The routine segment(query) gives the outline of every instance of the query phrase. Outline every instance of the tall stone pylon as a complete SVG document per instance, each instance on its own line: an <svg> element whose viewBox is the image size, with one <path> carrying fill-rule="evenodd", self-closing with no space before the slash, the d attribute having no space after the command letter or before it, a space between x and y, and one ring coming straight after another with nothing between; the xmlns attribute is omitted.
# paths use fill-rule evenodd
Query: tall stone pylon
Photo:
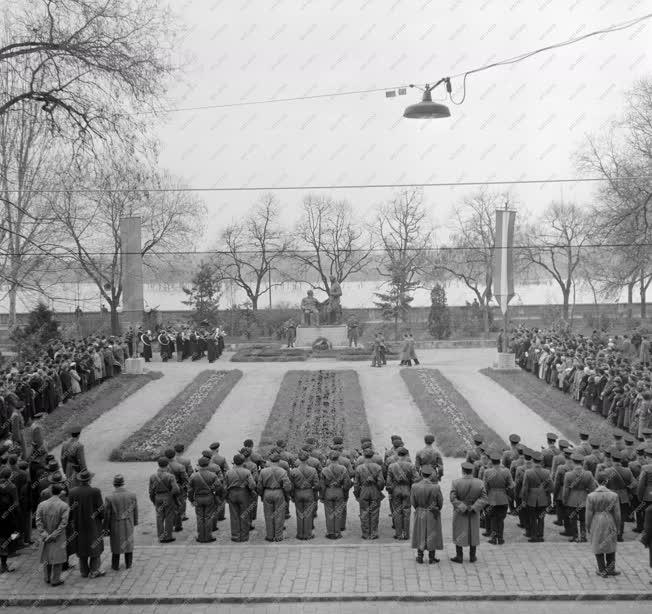
<svg viewBox="0 0 652 614"><path fill-rule="evenodd" d="M143 320L144 301L143 284L143 273L141 249L141 217L121 217L120 222L121 256L122 261L122 312L121 323L124 329L130 324L136 328Z"/></svg>

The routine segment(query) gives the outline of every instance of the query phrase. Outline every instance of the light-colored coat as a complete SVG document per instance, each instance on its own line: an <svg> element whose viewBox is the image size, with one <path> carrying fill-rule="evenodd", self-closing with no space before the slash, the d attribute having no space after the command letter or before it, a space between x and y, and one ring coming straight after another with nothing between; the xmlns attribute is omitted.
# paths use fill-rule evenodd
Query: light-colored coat
<svg viewBox="0 0 652 614"><path fill-rule="evenodd" d="M454 509L453 518L453 540L456 546L477 546L480 542L480 513L487 503L487 496L484 484L481 480L470 475L466 475L453 481L450 494L450 499Z"/></svg>
<svg viewBox="0 0 652 614"><path fill-rule="evenodd" d="M133 537L134 527L138 525L138 515L137 498L135 494L128 491L123 487L117 487L112 494L106 496L105 501L104 522L110 536L110 546L112 554L132 553L134 548L134 541Z"/></svg>
<svg viewBox="0 0 652 614"><path fill-rule="evenodd" d="M37 505L35 523L42 539L40 563L49 565L66 563L67 559L66 538L66 528L69 516L69 506L57 496L53 496ZM50 541L45 541L47 537Z"/></svg>
<svg viewBox="0 0 652 614"><path fill-rule="evenodd" d="M443 506L443 497L439 485L428 479L424 479L413 484L411 488L410 497L410 505L414 508L412 540L412 547L422 551L426 550L431 551L443 549L443 540L440 510Z"/></svg>
<svg viewBox="0 0 652 614"><path fill-rule="evenodd" d="M588 495L586 502L586 528L590 537L593 553L595 554L616 552L618 529L620 522L620 504L618 494L610 490L605 485L600 485L597 489Z"/></svg>

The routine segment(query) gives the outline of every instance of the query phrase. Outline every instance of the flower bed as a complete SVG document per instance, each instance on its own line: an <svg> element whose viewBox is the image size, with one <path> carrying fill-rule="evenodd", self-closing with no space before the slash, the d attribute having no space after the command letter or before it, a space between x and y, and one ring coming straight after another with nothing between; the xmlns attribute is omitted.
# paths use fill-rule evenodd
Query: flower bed
<svg viewBox="0 0 652 614"><path fill-rule="evenodd" d="M294 370L287 372L281 384L273 407L260 440L260 448L263 453L273 446L278 439L285 439L289 450L296 453L305 442L307 437L316 437L320 449L328 448L334 436L342 436L346 447L351 448L359 445L360 438L370 433L357 374L354 370L335 371L331 370L307 371Z"/></svg>
<svg viewBox="0 0 652 614"><path fill-rule="evenodd" d="M309 349L295 348L284 348L276 346L272 346L256 345L238 350L231 358L231 362L286 362L305 361L309 357L311 353Z"/></svg>
<svg viewBox="0 0 652 614"><path fill-rule="evenodd" d="M629 433L612 425L599 414L594 413L577 402L570 396L544 382L530 373L521 371L504 372L491 369L482 369L480 372L493 380L517 398L559 431L561 435L573 441L577 439L579 430L587 430L590 434L606 441L612 441L614 431L624 435Z"/></svg>
<svg viewBox="0 0 652 614"><path fill-rule="evenodd" d="M173 446L176 442L188 446L203 429L229 392L242 376L242 372L238 370L228 371L216 371L208 370L202 372L181 392L135 433L129 437L111 453L110 460L119 462L156 460L164 449Z"/></svg>
<svg viewBox="0 0 652 614"><path fill-rule="evenodd" d="M159 372L148 372L142 375L128 375L124 374L114 377L71 399L57 408L51 413L46 415L42 420L44 435L49 450L53 449L69 437L69 427L77 424L84 428L90 424L148 383L164 376ZM27 445L31 445L31 429L27 428L24 432Z"/></svg>
<svg viewBox="0 0 652 614"><path fill-rule="evenodd" d="M477 415L468 402L438 370L430 369L401 369L401 375L421 412L425 422L435 436L437 445L444 456L464 457L468 449L473 447L473 434L480 433L484 436L485 442L501 450L505 447L505 442Z"/></svg>

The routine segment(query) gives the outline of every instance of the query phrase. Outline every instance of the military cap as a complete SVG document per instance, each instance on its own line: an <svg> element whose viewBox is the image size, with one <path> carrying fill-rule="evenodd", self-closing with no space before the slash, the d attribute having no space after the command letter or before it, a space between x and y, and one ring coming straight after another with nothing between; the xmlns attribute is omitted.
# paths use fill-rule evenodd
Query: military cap
<svg viewBox="0 0 652 614"><path fill-rule="evenodd" d="M516 447L517 451L521 454L523 454L523 453L526 448L527 447L520 443L516 445Z"/></svg>
<svg viewBox="0 0 652 614"><path fill-rule="evenodd" d="M299 449L298 456L299 460L305 461L306 460L309 458L309 453L305 450L301 449L300 451Z"/></svg>
<svg viewBox="0 0 652 614"><path fill-rule="evenodd" d="M589 440L589 444L590 446L595 448L599 448L601 444L600 440L596 437L591 437Z"/></svg>
<svg viewBox="0 0 652 614"><path fill-rule="evenodd" d="M562 449L563 454L567 457L571 457L574 452L574 450L569 446Z"/></svg>
<svg viewBox="0 0 652 614"><path fill-rule="evenodd" d="M580 431L579 434L580 438L584 438L588 439L589 437L589 433L585 431Z"/></svg>
<svg viewBox="0 0 652 614"><path fill-rule="evenodd" d="M284 440L280 439L276 441L276 446L280 447L284 447L286 446L286 442Z"/></svg>
<svg viewBox="0 0 652 614"><path fill-rule="evenodd" d="M424 438L424 440L426 444L430 444L434 443L435 440L434 435L430 434L427 434Z"/></svg>
<svg viewBox="0 0 652 614"><path fill-rule="evenodd" d="M648 428L644 428L641 432L643 436L651 436L652 434L652 429Z"/></svg>
<svg viewBox="0 0 652 614"><path fill-rule="evenodd" d="M390 441L398 440L396 439L401 439L401 436L397 435L392 435L390 439L392 440Z"/></svg>
<svg viewBox="0 0 652 614"><path fill-rule="evenodd" d="M159 467L167 467L169 464L169 460L165 457L160 457L157 462L158 462Z"/></svg>
<svg viewBox="0 0 652 614"><path fill-rule="evenodd" d="M173 448L166 448L163 455L169 459L173 459L174 458L176 454Z"/></svg>
<svg viewBox="0 0 652 614"><path fill-rule="evenodd" d="M59 468L59 463L54 460L53 460L49 462L47 466L47 470L50 472L57 471Z"/></svg>
<svg viewBox="0 0 652 614"><path fill-rule="evenodd" d="M509 436L509 440L510 442L515 444L520 442L521 440L520 436L517 434L510 434Z"/></svg>
<svg viewBox="0 0 652 614"><path fill-rule="evenodd" d="M370 437L366 436L362 437L360 439L361 444L363 444L366 442L372 442L372 440ZM316 443L316 440L315 441Z"/></svg>
<svg viewBox="0 0 652 614"><path fill-rule="evenodd" d="M647 446L644 451L646 456L652 456L652 446Z"/></svg>
<svg viewBox="0 0 652 614"><path fill-rule="evenodd" d="M43 412L39 412L33 415L33 419L37 419L36 420L43 418L46 414Z"/></svg>
<svg viewBox="0 0 652 614"><path fill-rule="evenodd" d="M245 459L245 457L243 455L239 454L235 454L233 458L233 460L234 464L238 465L242 465L244 463Z"/></svg>
<svg viewBox="0 0 652 614"><path fill-rule="evenodd" d="M473 435L473 439L474 443L478 444L482 444L484 440L482 435L481 435L477 433Z"/></svg>
<svg viewBox="0 0 652 614"><path fill-rule="evenodd" d="M337 451L333 451L329 454L329 458L332 460L338 460L340 456L340 453Z"/></svg>
<svg viewBox="0 0 652 614"><path fill-rule="evenodd" d="M576 452L571 455L571 459L575 462L583 462L584 458L584 456L583 455Z"/></svg>
<svg viewBox="0 0 652 614"><path fill-rule="evenodd" d="M491 461L496 462L500 462L501 458L502 458L500 453L496 451L492 451L494 452L491 452L490 457Z"/></svg>
<svg viewBox="0 0 652 614"><path fill-rule="evenodd" d="M475 466L471 463L469 462L465 462L461 464L463 471L472 471L474 467Z"/></svg>
<svg viewBox="0 0 652 614"><path fill-rule="evenodd" d="M370 447L368 447L364 449L364 454L365 458L372 458L374 454L374 452L372 448Z"/></svg>
<svg viewBox="0 0 652 614"><path fill-rule="evenodd" d="M220 447L220 443L218 442L213 442L215 443L211 443L209 447L211 451L212 450L215 450L219 448Z"/></svg>
<svg viewBox="0 0 652 614"><path fill-rule="evenodd" d="M622 433L614 432L613 435L615 439L622 439L623 437Z"/></svg>
<svg viewBox="0 0 652 614"><path fill-rule="evenodd" d="M279 456L281 455L276 452L273 452L269 455L268 460L271 462L276 462L280 461L281 457Z"/></svg>
<svg viewBox="0 0 652 614"><path fill-rule="evenodd" d="M543 457L542 453L538 451L534 451L532 454L532 460L536 462L541 462L543 461Z"/></svg>
<svg viewBox="0 0 652 614"><path fill-rule="evenodd" d="M246 447L253 447L253 440L249 439L245 439L247 440L244 440L243 445ZM309 442L308 438L306 441Z"/></svg>
<svg viewBox="0 0 652 614"><path fill-rule="evenodd" d="M546 436L548 441L557 441L558 438L556 434L554 433L550 433L550 432L546 434Z"/></svg>
<svg viewBox="0 0 652 614"><path fill-rule="evenodd" d="M644 443L640 443L636 446L636 450L639 455L643 455L645 452L646 445Z"/></svg>
<svg viewBox="0 0 652 614"><path fill-rule="evenodd" d="M333 436L333 443L336 445L342 445L344 442L343 437L339 436L335 436L334 438Z"/></svg>
<svg viewBox="0 0 652 614"><path fill-rule="evenodd" d="M532 450L528 448L524 448L523 453L523 454L527 461L527 459L532 459L533 452Z"/></svg>
<svg viewBox="0 0 652 614"><path fill-rule="evenodd" d="M372 444L371 440L366 440L368 441L363 442L361 446L363 450L370 449L372 448Z"/></svg>
<svg viewBox="0 0 652 614"><path fill-rule="evenodd" d="M621 452L619 450L615 450L611 453L611 457L616 460L621 460L623 456Z"/></svg>
<svg viewBox="0 0 652 614"><path fill-rule="evenodd" d="M201 467L207 467L209 464L209 459L204 456L202 456L198 461L198 465Z"/></svg>
<svg viewBox="0 0 652 614"><path fill-rule="evenodd" d="M213 455L211 451L209 450L203 450L202 452L202 456L208 459L211 459Z"/></svg>
<svg viewBox="0 0 652 614"><path fill-rule="evenodd" d="M422 465L419 470L422 475L427 476L432 475L434 471L434 469L431 465L427 464L426 465Z"/></svg>
<svg viewBox="0 0 652 614"><path fill-rule="evenodd" d="M180 453L181 453L185 450L185 446L184 445L180 443L177 443L173 445L175 452Z"/></svg>
<svg viewBox="0 0 652 614"><path fill-rule="evenodd" d="M627 444L632 444L635 442L634 438L630 435L626 435L624 438L624 442Z"/></svg>
<svg viewBox="0 0 652 614"><path fill-rule="evenodd" d="M570 448L570 443L566 440L562 439L558 441L558 447L563 450L565 448Z"/></svg>
<svg viewBox="0 0 652 614"><path fill-rule="evenodd" d="M80 434L82 429L80 425L76 424L78 425L73 425L69 427L69 431L71 435L73 435Z"/></svg>
<svg viewBox="0 0 652 614"><path fill-rule="evenodd" d="M400 447L397 452L398 455L401 456L407 456L408 454L408 450L404 447Z"/></svg>

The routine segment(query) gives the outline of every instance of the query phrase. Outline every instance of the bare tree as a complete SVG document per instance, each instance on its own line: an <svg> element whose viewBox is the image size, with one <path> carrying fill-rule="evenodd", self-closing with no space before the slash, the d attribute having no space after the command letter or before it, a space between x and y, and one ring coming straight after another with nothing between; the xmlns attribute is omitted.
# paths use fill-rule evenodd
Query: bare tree
<svg viewBox="0 0 652 614"><path fill-rule="evenodd" d="M436 251L430 263L433 272L442 271L464 283L474 294L477 299L483 318L484 333L488 333L490 328L489 315L489 304L493 296L493 289L495 233L495 210L511 203L515 199L508 193L493 192L484 186L474 194L465 198L455 211L450 239L452 249L443 249Z"/></svg>
<svg viewBox="0 0 652 614"><path fill-rule="evenodd" d="M307 283L313 288L330 293L330 276L334 276L340 284L351 276L364 270L370 262L373 251L373 243L364 225L355 219L352 208L346 201L334 201L331 197L325 196L308 195L304 198L302 214L295 230L295 239L290 255L297 265L298 272L286 274L290 279Z"/></svg>
<svg viewBox="0 0 652 614"><path fill-rule="evenodd" d="M25 101L37 102L45 117L56 132L76 141L88 141L92 136L128 138L137 124L138 112L158 109L171 68L168 58L174 41L169 12L156 0L31 0L25 3L11 0L4 3L2 18L5 26L0 43L0 66L3 72L16 74L22 78L11 81L13 86L0 92L0 116Z"/></svg>
<svg viewBox="0 0 652 614"><path fill-rule="evenodd" d="M562 317L568 320L570 296L584 252L584 247L593 236L593 224L589 214L576 205L553 202L545 210L536 223L525 229L522 240L524 247L522 254L525 261L546 271L559 286L563 297Z"/></svg>
<svg viewBox="0 0 652 614"><path fill-rule="evenodd" d="M606 181L598 190L594 219L604 243L608 245L609 252L614 256L612 262L617 263L611 283L616 286L620 280L620 288L627 287L630 306L633 292L632 279L636 279L639 288L642 318L646 317L646 294L652 280L652 182L649 175L652 164L652 79L648 78L638 82L628 93L626 110L622 118L612 122L601 136L588 137L586 146L579 156L579 165L582 170L603 177Z"/></svg>
<svg viewBox="0 0 652 614"><path fill-rule="evenodd" d="M143 239L141 251L145 264L151 266L161 265L174 256L173 251L192 247L196 234L200 228L204 212L203 206L192 197L174 177L129 157L116 157L109 165L95 170L93 177L97 192L90 193L65 192L52 198L51 206L67 239L64 250L72 262L78 264L98 288L102 297L107 303L111 312L111 324L114 335L119 332L118 308L123 297L120 223L121 217L141 217ZM152 187L151 191L143 191L139 188L144 184ZM72 176L68 183L73 186L79 180ZM125 186L121 191L114 190L115 185Z"/></svg>
<svg viewBox="0 0 652 614"><path fill-rule="evenodd" d="M402 190L388 203L380 207L376 221L376 232L383 250L380 264L377 269L379 274L388 280L383 284L388 288L387 292L376 293L379 299L376 304L381 307L386 318L394 320L395 334L398 335L398 320L405 321L414 292L421 284L421 276L427 263L427 255L432 246L432 228L423 201L423 190L415 188Z"/></svg>
<svg viewBox="0 0 652 614"><path fill-rule="evenodd" d="M231 281L244 290L252 305L252 310L257 311L260 297L271 291L271 287L280 285L280 280L270 284L271 274L276 268L276 263L284 257L288 248L289 240L279 224L279 204L273 194L265 194L242 221L229 226L222 232L222 240L226 247L225 253L220 256L221 272L223 279Z"/></svg>

